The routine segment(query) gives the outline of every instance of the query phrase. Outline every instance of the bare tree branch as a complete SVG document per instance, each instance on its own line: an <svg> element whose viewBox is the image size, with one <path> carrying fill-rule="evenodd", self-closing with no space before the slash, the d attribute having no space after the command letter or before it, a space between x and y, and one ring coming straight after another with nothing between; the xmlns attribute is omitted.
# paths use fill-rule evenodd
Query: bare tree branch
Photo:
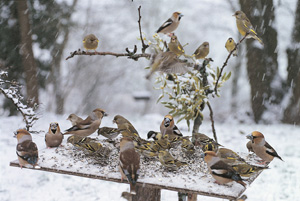
<svg viewBox="0 0 300 201"><path fill-rule="evenodd" d="M132 52L129 51L127 47L126 49L128 53L123 53L105 52L90 52L82 51L79 49L76 51L70 53L70 57L69 55L66 59L67 60L75 56L76 55L90 55L88 56L97 55L101 55L106 56L104 55L109 55L117 57L128 57L128 59L132 59L137 61L138 59L142 57L147 58L149 59L151 56L151 54L145 53L140 54L136 54L134 51Z"/></svg>
<svg viewBox="0 0 300 201"><path fill-rule="evenodd" d="M210 111L210 117L212 129L214 138L216 142L218 142L215 128L214 124L213 111L211 106L209 102L207 100L207 105Z"/></svg>
<svg viewBox="0 0 300 201"><path fill-rule="evenodd" d="M229 60L232 54L245 39L248 35L250 33L246 33L244 37L238 42L240 43L237 43L235 47L229 54L222 67L216 82L214 90L217 96L217 93L218 95L217 90L219 81L222 75L222 73L225 67L226 67Z"/></svg>
<svg viewBox="0 0 300 201"><path fill-rule="evenodd" d="M145 53L145 50L150 46L145 44L142 36L141 25L141 13L140 15L141 6L139 6L138 11L139 17L138 21L139 29L140 37L142 44L142 53Z"/></svg>

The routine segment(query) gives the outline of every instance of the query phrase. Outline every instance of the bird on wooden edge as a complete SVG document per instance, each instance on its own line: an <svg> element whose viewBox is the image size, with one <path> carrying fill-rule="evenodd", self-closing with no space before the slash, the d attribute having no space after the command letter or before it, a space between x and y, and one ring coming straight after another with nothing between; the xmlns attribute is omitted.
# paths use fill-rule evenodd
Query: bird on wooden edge
<svg viewBox="0 0 300 201"><path fill-rule="evenodd" d="M245 187L246 185L240 175L229 165L223 161L217 156L215 152L211 151L207 151L203 153L202 152L201 156L207 164L209 169L210 174L211 174L218 184L225 184L234 181L240 184Z"/></svg>
<svg viewBox="0 0 300 201"><path fill-rule="evenodd" d="M130 193L132 194L136 194L136 190L135 188L137 180L139 175L140 163L140 155L135 151L135 147L131 138L127 137L123 137L121 140L120 145L119 164L119 168L121 175L121 180L122 182L124 178L128 178L127 179L130 184Z"/></svg>
<svg viewBox="0 0 300 201"><path fill-rule="evenodd" d="M16 147L16 153L18 157L20 167L23 168L23 167L34 168L37 166L38 158L38 149L36 145L32 140L32 136L31 135L27 130L23 129L19 129L15 132L15 136L17 139L18 143Z"/></svg>
<svg viewBox="0 0 300 201"><path fill-rule="evenodd" d="M257 131L253 131L252 133L246 136L251 142L251 146L255 154L262 159L262 164L270 163L275 157L276 157L283 161L283 160L277 153L273 147L267 143L264 136L261 132Z"/></svg>

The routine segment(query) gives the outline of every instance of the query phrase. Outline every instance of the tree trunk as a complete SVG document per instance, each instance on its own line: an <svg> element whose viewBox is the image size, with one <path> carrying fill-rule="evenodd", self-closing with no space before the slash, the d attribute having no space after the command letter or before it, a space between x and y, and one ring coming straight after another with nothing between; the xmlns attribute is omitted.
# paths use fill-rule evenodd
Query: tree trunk
<svg viewBox="0 0 300 201"><path fill-rule="evenodd" d="M300 40L300 0L298 0L297 7L295 15L295 22L292 35L292 39L290 47L287 50L288 62L288 66L287 68L288 72L287 85L292 89L292 93L290 101L288 107L285 109L283 118L283 122L287 123L296 124L300 125L300 72L299 68L300 60L300 46L299 48Z"/></svg>
<svg viewBox="0 0 300 201"><path fill-rule="evenodd" d="M29 12L26 0L18 0L20 1L16 1L20 28L21 40L20 49L20 53L22 56L22 63L24 68L25 76L26 88L28 103L29 106L34 106L34 104L38 104L39 102L39 95L38 90L39 90L37 69L33 53L32 46L32 32L29 21Z"/></svg>
<svg viewBox="0 0 300 201"><path fill-rule="evenodd" d="M272 86L274 79L278 74L278 66L276 49L277 47L277 32L273 27L275 20L273 1L266 0L258 1L240 0L241 10L247 15L258 35L264 43L263 47L252 39L247 39L246 43L247 45L247 67L248 75L251 87L251 100L255 123L260 120L268 105L274 103L278 103L281 101L283 92L274 94L275 90Z"/></svg>

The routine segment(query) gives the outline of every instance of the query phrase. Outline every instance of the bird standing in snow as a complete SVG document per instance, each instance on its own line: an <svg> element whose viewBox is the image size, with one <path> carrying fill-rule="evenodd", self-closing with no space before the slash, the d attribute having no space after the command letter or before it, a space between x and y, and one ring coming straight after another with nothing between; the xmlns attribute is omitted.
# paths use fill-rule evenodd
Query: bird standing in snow
<svg viewBox="0 0 300 201"><path fill-rule="evenodd" d="M60 130L59 124L57 122L54 122L50 123L49 129L47 133L45 135L45 142L47 147L57 147L61 144L63 139L63 135Z"/></svg>
<svg viewBox="0 0 300 201"><path fill-rule="evenodd" d="M257 34L254 30L252 25L250 21L247 17L244 12L240 11L236 11L234 15L232 15L236 17L236 22L238 30L242 36L245 36L247 32L248 33L247 38L253 38L258 41L261 45L265 45L264 44L261 39L257 36Z"/></svg>
<svg viewBox="0 0 300 201"><path fill-rule="evenodd" d="M30 167L32 166L34 169L37 164L38 160L38 149L36 145L32 140L32 138L29 132L24 129L20 129L16 131L15 137L17 138L18 142L17 146L16 147L16 151L18 158L20 167L22 168L23 166Z"/></svg>
<svg viewBox="0 0 300 201"><path fill-rule="evenodd" d="M135 151L135 147L132 140L128 137L123 137L121 140L120 145L119 164L119 168L122 178L121 176L121 180L122 182L124 178L128 178L127 179L130 184L130 193L132 194L136 194L135 186L139 175L140 163L140 155Z"/></svg>
<svg viewBox="0 0 300 201"><path fill-rule="evenodd" d="M83 40L83 43L84 47L87 51L90 50L94 50L96 53L96 49L98 46L99 41L97 37L93 34L88 34L90 35L85 36Z"/></svg>
<svg viewBox="0 0 300 201"><path fill-rule="evenodd" d="M67 132L63 134L65 135L68 134L71 134L84 137L88 136L94 133L99 127L101 123L102 118L107 115L103 109L98 108L94 110L93 111L85 120L79 122L75 125L67 130Z"/></svg>
<svg viewBox="0 0 300 201"><path fill-rule="evenodd" d="M263 160L263 164L269 163L276 157L283 161L282 159L277 153L273 147L266 142L264 136L261 132L255 131L248 135L247 134L247 138L251 140L251 146L255 154Z"/></svg>
<svg viewBox="0 0 300 201"><path fill-rule="evenodd" d="M179 12L174 12L170 18L162 24L156 32L158 33L169 34L176 30L180 22L182 16L183 18L183 15Z"/></svg>

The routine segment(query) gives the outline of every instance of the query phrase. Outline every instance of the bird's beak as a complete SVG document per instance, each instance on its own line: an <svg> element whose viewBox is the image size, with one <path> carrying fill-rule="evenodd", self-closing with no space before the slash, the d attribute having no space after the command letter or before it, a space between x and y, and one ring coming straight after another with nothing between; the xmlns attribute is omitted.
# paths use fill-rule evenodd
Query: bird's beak
<svg viewBox="0 0 300 201"><path fill-rule="evenodd" d="M179 17L183 17L184 15L183 14L179 14Z"/></svg>
<svg viewBox="0 0 300 201"><path fill-rule="evenodd" d="M116 121L114 120L111 122L116 123Z"/></svg>
<svg viewBox="0 0 300 201"><path fill-rule="evenodd" d="M103 116L104 114L104 116L108 116L108 113L104 112Z"/></svg>
<svg viewBox="0 0 300 201"><path fill-rule="evenodd" d="M205 153L201 153L200 156L200 157L204 159L205 155Z"/></svg>
<svg viewBox="0 0 300 201"><path fill-rule="evenodd" d="M170 125L170 121L172 121L168 118L165 118L164 125L166 127L168 127Z"/></svg>
<svg viewBox="0 0 300 201"><path fill-rule="evenodd" d="M247 139L252 140L253 140L253 138L252 134L250 134L246 136Z"/></svg>

